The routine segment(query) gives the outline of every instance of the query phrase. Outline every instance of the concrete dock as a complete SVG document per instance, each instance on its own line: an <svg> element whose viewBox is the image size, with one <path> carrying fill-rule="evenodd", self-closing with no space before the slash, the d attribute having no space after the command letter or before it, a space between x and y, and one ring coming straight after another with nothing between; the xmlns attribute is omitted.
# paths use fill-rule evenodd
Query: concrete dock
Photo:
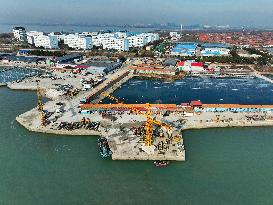
<svg viewBox="0 0 273 205"><path fill-rule="evenodd" d="M129 127L120 129L117 127L113 127L106 132L101 133L108 141L111 151L113 152L112 157L113 160L164 160L181 161L185 161L185 151L182 136L178 130L169 130L162 128L154 128L153 139L151 146L146 146L143 137L145 137L145 133L143 136L138 136L130 126ZM144 134L145 132L145 128L143 128Z"/></svg>

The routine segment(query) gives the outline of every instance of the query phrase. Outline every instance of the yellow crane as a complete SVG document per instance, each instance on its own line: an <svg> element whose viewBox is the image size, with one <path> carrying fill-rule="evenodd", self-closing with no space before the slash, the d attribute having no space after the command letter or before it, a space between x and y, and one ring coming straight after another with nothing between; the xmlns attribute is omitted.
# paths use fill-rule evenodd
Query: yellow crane
<svg viewBox="0 0 273 205"><path fill-rule="evenodd" d="M37 97L38 103L37 101L38 106L37 104L39 115L40 113L41 121L42 126L45 126L46 125L46 121L45 114L43 110L43 104L42 99L41 90L39 82L41 81L38 80L36 81L37 85Z"/></svg>
<svg viewBox="0 0 273 205"><path fill-rule="evenodd" d="M118 104L122 104L122 106L127 108L133 111L133 112L137 114L146 116L146 124L145 122L146 133L145 142L146 146L150 146L152 145L152 141L153 125L154 124L164 127L170 130L174 129L171 126L161 122L157 120L152 118L151 104L149 103L146 104L146 108L147 110L145 114L144 114L138 109L127 105L122 102L122 101L115 97L105 93L102 93L102 95L114 101Z"/></svg>

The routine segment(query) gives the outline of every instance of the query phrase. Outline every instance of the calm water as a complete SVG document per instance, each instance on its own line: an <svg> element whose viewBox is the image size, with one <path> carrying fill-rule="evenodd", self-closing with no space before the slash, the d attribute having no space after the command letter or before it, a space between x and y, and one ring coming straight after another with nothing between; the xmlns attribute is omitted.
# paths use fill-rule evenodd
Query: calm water
<svg viewBox="0 0 273 205"><path fill-rule="evenodd" d="M5 88L0 88L0 188L0 204L25 205L46 205L79 204L83 205L104 204L146 204L195 205L244 204L255 205L259 204L272 205L273 201L273 128L218 129L190 131L184 133L187 161L182 163L173 163L167 168L154 168L151 162L125 162L106 160L102 160L99 156L96 144L97 137L59 137L51 135L32 133L25 130L14 120L17 115L34 107L36 102L36 96L34 92L22 92L12 91Z"/></svg>
<svg viewBox="0 0 273 205"><path fill-rule="evenodd" d="M39 71L31 69L17 68L13 68L12 70L8 70L3 72L1 72L1 69L4 67L1 67L0 72L0 83L5 83L17 80L19 80L27 76L33 76L38 74L39 72Z"/></svg>
<svg viewBox="0 0 273 205"><path fill-rule="evenodd" d="M23 26L25 27L27 31L35 30L45 32L92 32L104 30L119 31L126 30L134 32L147 32L152 31L157 29L155 28L139 28L119 27L106 27L86 26L66 25L31 25L21 24L18 26ZM10 32L11 34L13 26L17 26L19 25L0 24L0 33L6 33Z"/></svg>
<svg viewBox="0 0 273 205"><path fill-rule="evenodd" d="M208 79L196 78L185 78L185 79L171 83L166 83L159 81L137 80L133 79L124 84L120 89L113 93L114 96L117 96L128 103L134 103L138 102L145 103L149 102L152 103L158 102L179 104L182 102L189 102L192 100L200 100L205 103L229 103L252 104L273 104L273 84L260 79L214 79L206 78ZM105 102L112 102L109 100L105 100Z"/></svg>

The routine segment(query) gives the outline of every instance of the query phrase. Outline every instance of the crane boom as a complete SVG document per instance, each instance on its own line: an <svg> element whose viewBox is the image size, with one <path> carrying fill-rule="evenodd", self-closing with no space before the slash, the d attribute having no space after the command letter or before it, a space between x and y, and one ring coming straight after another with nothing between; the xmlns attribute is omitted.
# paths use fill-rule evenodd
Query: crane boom
<svg viewBox="0 0 273 205"><path fill-rule="evenodd" d="M145 114L143 114L139 109L129 106L128 106L122 102L122 101L115 97L105 93L102 93L102 95L114 101L119 104L121 104L125 107L126 107L135 113L139 115L147 116L146 117L146 121L145 125L146 131L146 135L145 142L146 146L151 146L152 144L152 132L153 134L152 124L155 124L166 128L170 130L173 128L171 126L161 122L155 119L152 119L151 113L152 115L151 108L151 104L149 103L146 104L147 108L146 106L147 110Z"/></svg>
<svg viewBox="0 0 273 205"><path fill-rule="evenodd" d="M38 107L38 111L40 115L41 119L41 123L43 127L46 123L46 120L45 115L43 109L43 105L41 91L39 83L40 81L38 80L36 81L37 85L37 97L38 103L37 101Z"/></svg>

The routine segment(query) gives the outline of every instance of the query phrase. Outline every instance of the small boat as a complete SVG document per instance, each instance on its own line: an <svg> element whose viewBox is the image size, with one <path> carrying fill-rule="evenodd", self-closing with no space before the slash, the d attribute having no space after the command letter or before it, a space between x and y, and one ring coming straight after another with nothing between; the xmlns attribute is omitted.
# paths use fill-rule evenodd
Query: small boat
<svg viewBox="0 0 273 205"><path fill-rule="evenodd" d="M102 137L98 139L98 146L101 157L104 158L110 157L112 155L112 151L110 149L106 138Z"/></svg>
<svg viewBox="0 0 273 205"><path fill-rule="evenodd" d="M154 163L154 166L159 167L165 167L169 165L171 163L168 161L161 161L157 160L159 161L154 161L153 165Z"/></svg>

